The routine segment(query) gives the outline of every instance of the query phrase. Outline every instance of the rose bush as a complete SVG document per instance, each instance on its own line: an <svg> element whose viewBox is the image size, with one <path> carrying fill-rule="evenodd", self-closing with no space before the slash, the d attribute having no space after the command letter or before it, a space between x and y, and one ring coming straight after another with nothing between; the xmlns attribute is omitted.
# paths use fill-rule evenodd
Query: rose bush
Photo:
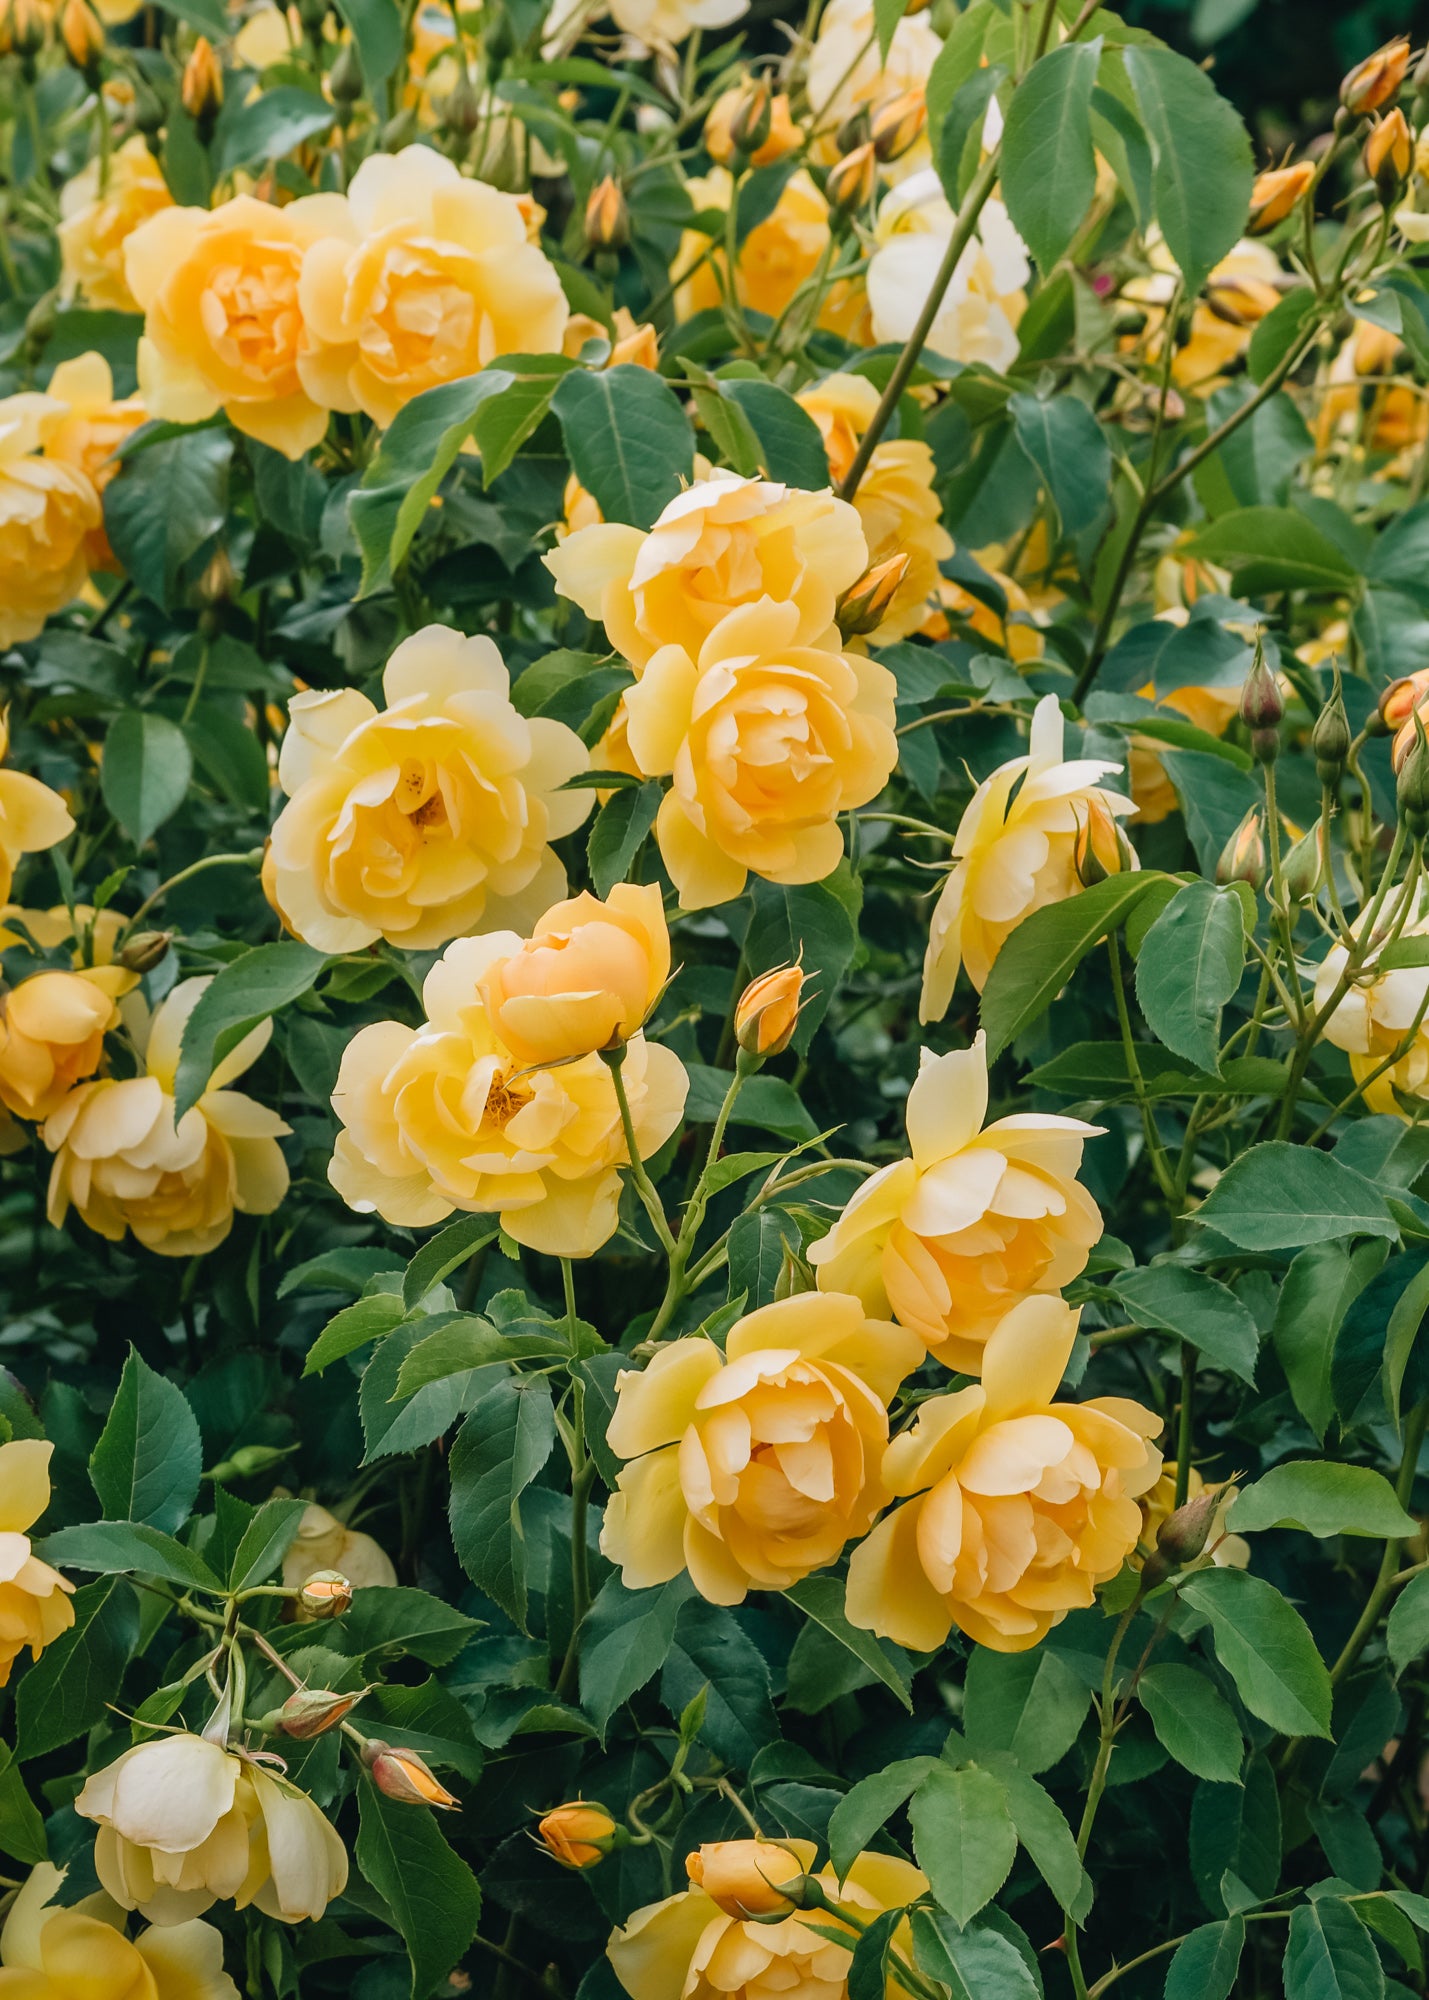
<svg viewBox="0 0 1429 2000"><path fill-rule="evenodd" d="M829 0L796 18L738 1L0 0L0 2000L339 2000L1378 2000L1424 1992L1429 1913L1429 1147L1429 57L1340 23L1348 72L1261 143L1198 61L1096 0ZM1196 7L1189 32L1211 44L1232 10Z"/></svg>

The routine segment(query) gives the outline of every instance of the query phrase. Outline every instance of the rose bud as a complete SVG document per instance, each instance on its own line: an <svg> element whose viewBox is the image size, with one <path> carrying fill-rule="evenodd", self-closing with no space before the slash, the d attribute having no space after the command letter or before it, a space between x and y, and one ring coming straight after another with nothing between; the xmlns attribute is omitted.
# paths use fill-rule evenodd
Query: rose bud
<svg viewBox="0 0 1429 2000"><path fill-rule="evenodd" d="M1161 1525L1157 1534L1157 1548L1174 1566L1182 1567L1196 1560L1205 1548L1223 1495L1220 1486L1206 1486L1172 1513Z"/></svg>
<svg viewBox="0 0 1429 2000"><path fill-rule="evenodd" d="M1241 880L1257 891L1265 879L1266 857L1262 827L1262 812L1260 807L1251 807L1221 852L1216 869L1216 882L1223 887Z"/></svg>
<svg viewBox="0 0 1429 2000"><path fill-rule="evenodd" d="M1244 685L1239 705L1240 718L1252 732L1273 730L1279 727L1285 712L1284 701L1275 677L1266 664L1262 645L1258 640L1251 671Z"/></svg>
<svg viewBox="0 0 1429 2000"><path fill-rule="evenodd" d="M1318 818L1314 825L1293 844L1284 860L1282 874L1286 895L1291 903L1307 902L1316 895L1321 885L1323 866L1323 856L1320 822Z"/></svg>
<svg viewBox="0 0 1429 2000"><path fill-rule="evenodd" d="M1316 169L1312 162L1305 160L1283 168L1263 172L1256 177L1252 191L1248 229L1251 235L1265 234L1289 215L1314 181Z"/></svg>
<svg viewBox="0 0 1429 2000"><path fill-rule="evenodd" d="M704 1891L727 1916L738 1918L782 1915L801 1906L806 1876L797 1858L781 1846L759 1839L707 1843L687 1857L686 1867L689 1880Z"/></svg>
<svg viewBox="0 0 1429 2000"><path fill-rule="evenodd" d="M1376 186L1382 202L1387 206L1396 199L1414 163L1414 141L1403 111L1396 106L1374 125L1365 144L1364 162L1367 173Z"/></svg>
<svg viewBox="0 0 1429 2000"><path fill-rule="evenodd" d="M628 207L622 190L613 176L608 175L592 189L585 211L585 235L592 249L603 251L616 251L628 244L630 233Z"/></svg>
<svg viewBox="0 0 1429 2000"><path fill-rule="evenodd" d="M839 601L836 612L836 621L840 632L845 640L872 633L884 619L908 571L910 559L907 554L900 553L871 568L853 584Z"/></svg>
<svg viewBox="0 0 1429 2000"><path fill-rule="evenodd" d="M1340 102L1352 116L1361 116L1378 109L1398 93L1407 71L1410 53L1409 38L1401 36L1386 44L1353 68L1341 81Z"/></svg>
<svg viewBox="0 0 1429 2000"><path fill-rule="evenodd" d="M542 1817L538 1825L538 1834L551 1856L565 1867L580 1870L596 1866L617 1843L619 1829L609 1812L600 1803L577 1800L560 1806Z"/></svg>
<svg viewBox="0 0 1429 2000"><path fill-rule="evenodd" d="M298 1602L301 1608L312 1620L324 1620L340 1616L351 1607L354 1586L338 1570L318 1570L306 1579L297 1593Z"/></svg>
<svg viewBox="0 0 1429 2000"><path fill-rule="evenodd" d="M742 162L759 153L769 138L773 119L773 95L767 78L761 76L753 79L742 93L731 114L729 133L735 159Z"/></svg>
<svg viewBox="0 0 1429 2000"><path fill-rule="evenodd" d="M1126 872L1136 865L1134 852L1128 839L1101 799L1093 793L1086 803L1085 813L1078 812L1078 824L1073 847L1073 866L1079 882L1085 887L1090 887L1112 875Z"/></svg>
<svg viewBox="0 0 1429 2000"><path fill-rule="evenodd" d="M60 36L71 64L83 74L88 75L96 68L105 46L103 27L86 0L66 0L60 19Z"/></svg>
<svg viewBox="0 0 1429 2000"><path fill-rule="evenodd" d="M1343 699L1339 673L1336 668L1332 693L1323 706L1311 732L1311 748L1316 761L1317 775L1323 787L1334 787L1342 774L1352 739Z"/></svg>
<svg viewBox="0 0 1429 2000"><path fill-rule="evenodd" d="M180 90L182 106L196 122L213 118L223 104L224 89L222 68L207 37L201 35L196 42L183 71Z"/></svg>
<svg viewBox="0 0 1429 2000"><path fill-rule="evenodd" d="M830 170L826 181L825 192L829 208L836 215L847 219L868 206L875 189L878 163L872 143L867 141L839 160Z"/></svg>
<svg viewBox="0 0 1429 2000"><path fill-rule="evenodd" d="M798 965L784 965L753 979L741 996L735 1012L735 1035L738 1046L748 1054L763 1060L781 1053L788 1046L797 1025L805 976Z"/></svg>
<svg viewBox="0 0 1429 2000"><path fill-rule="evenodd" d="M395 1748L377 1739L369 1739L362 1750L362 1758L379 1790L386 1796L400 1802L449 1810L458 1808L458 1799L441 1785L420 1756L410 1749Z"/></svg>
<svg viewBox="0 0 1429 2000"><path fill-rule="evenodd" d="M1422 669L1393 681L1381 694L1378 705L1378 714L1386 732L1396 732L1406 723L1416 707L1420 706L1429 696L1429 670Z"/></svg>
<svg viewBox="0 0 1429 2000"><path fill-rule="evenodd" d="M870 138L879 162L887 164L897 160L910 150L925 130L927 119L925 95L921 87L903 92L875 109L870 120Z"/></svg>
<svg viewBox="0 0 1429 2000"><path fill-rule="evenodd" d="M1407 830L1417 841L1429 830L1429 747L1420 711L1416 710L1396 741L1393 754L1397 773L1397 804Z"/></svg>
<svg viewBox="0 0 1429 2000"><path fill-rule="evenodd" d="M125 970L142 975L154 969L166 956L172 941L172 932L147 930L136 934L127 940L118 955L118 961Z"/></svg>
<svg viewBox="0 0 1429 2000"><path fill-rule="evenodd" d="M343 1693L326 1690L296 1690L282 1705L272 1719L273 1730L298 1740L310 1740L339 1725L371 1689L363 1687L354 1691Z"/></svg>

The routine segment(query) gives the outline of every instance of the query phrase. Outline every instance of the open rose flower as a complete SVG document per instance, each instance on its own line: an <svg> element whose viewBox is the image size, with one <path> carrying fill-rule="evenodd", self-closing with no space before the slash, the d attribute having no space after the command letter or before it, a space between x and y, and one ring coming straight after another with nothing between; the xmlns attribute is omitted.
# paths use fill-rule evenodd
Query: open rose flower
<svg viewBox="0 0 1429 2000"><path fill-rule="evenodd" d="M838 599L868 568L868 548L856 509L827 492L809 492L717 469L669 502L649 533L618 523L597 523L577 528L544 559L560 592L605 626L610 642L639 674L662 646L677 645L696 657L709 634L730 611L770 598L796 606L798 644L819 644L834 623Z"/></svg>
<svg viewBox="0 0 1429 2000"><path fill-rule="evenodd" d="M121 468L115 451L148 416L142 397L114 398L111 367L101 354L92 351L59 364L52 373L46 394L62 406L62 413L45 424L45 456L64 462L84 473L100 496ZM86 539L86 561L91 570L118 568L101 521Z"/></svg>
<svg viewBox="0 0 1429 2000"><path fill-rule="evenodd" d="M808 171L800 169L786 182L773 209L743 237L736 260L733 287L738 303L745 308L775 320L791 305L796 293L814 277L830 241L828 202ZM677 319L684 320L720 306L727 259L717 240L711 254L711 237L693 229L683 232L671 269ZM708 175L687 182L688 195L695 211L725 210L736 197L734 178L727 168L716 165Z"/></svg>
<svg viewBox="0 0 1429 2000"><path fill-rule="evenodd" d="M72 1085L94 1075L102 1060L105 1032L118 1022L117 999L137 982L134 975L112 965L75 972L47 970L23 980L0 997L0 1101L12 1114L41 1121L55 1111Z"/></svg>
<svg viewBox="0 0 1429 2000"><path fill-rule="evenodd" d="M494 1031L515 1057L532 1065L559 1063L626 1041L643 1025L670 976L670 944L659 887L619 883L603 903L589 892L551 907L515 953L490 963L478 982Z"/></svg>
<svg viewBox="0 0 1429 2000"><path fill-rule="evenodd" d="M329 1171L332 1184L350 1206L404 1226L424 1226L459 1210L496 1214L514 1240L553 1255L588 1257L614 1233L618 1218L620 1170L629 1159L611 1071L598 1054L552 1068L531 1068L500 1041L481 997L480 982L489 967L521 948L518 936L499 933L452 944L422 987L427 1020L419 1031L395 1022L378 1022L360 1030L344 1053L332 1104L343 1124ZM627 1044L622 1073L641 1156L656 1152L680 1122L689 1079L677 1056L636 1034Z"/></svg>
<svg viewBox="0 0 1429 2000"><path fill-rule="evenodd" d="M1080 1273L1104 1229L1098 1206L1077 1180L1084 1141L1102 1129L1068 1117L1039 1112L1016 1113L985 1126L988 1096L985 1038L980 1032L970 1049L937 1056L925 1048L905 1110L912 1157L881 1168L859 1189L827 1235L809 1248L821 1289L858 1294L870 1314L890 1314L915 1331L939 1360L960 1372L979 1373L986 1343L1009 1309L1033 1293L1056 1293Z"/></svg>
<svg viewBox="0 0 1429 2000"><path fill-rule="evenodd" d="M132 1943L123 1933L123 1912L105 1892L94 1893L70 1908L52 1902L64 1882L64 1872L43 1862L32 1870L8 1911L0 1938L0 2000L239 2000L238 1989L223 1968L224 1942L221 1931L199 1920L145 1929Z"/></svg>
<svg viewBox="0 0 1429 2000"><path fill-rule="evenodd" d="M984 205L976 235L961 255L926 339L935 352L960 363L981 362L999 371L1011 365L1018 352L1017 327L1026 303L1025 288L1032 272L1027 250L1001 203L995 197ZM929 168L910 176L883 199L875 222L875 248L867 266L866 283L874 336L879 342L906 342L927 301L954 230L955 218L935 171Z"/></svg>
<svg viewBox="0 0 1429 2000"><path fill-rule="evenodd" d="M1093 800L1114 818L1134 812L1132 801L1102 786L1100 780L1120 766L1094 760L1063 760L1063 717L1055 694L1042 697L1033 715L1028 754L1007 761L982 782L960 818L953 850L956 862L934 908L925 962L919 1018L925 1022L941 1020L950 1004L960 965L980 991L1006 938L1029 914L1079 892L1073 854L1078 831Z"/></svg>
<svg viewBox="0 0 1429 2000"><path fill-rule="evenodd" d="M411 145L395 155L374 153L361 164L303 263L300 305L308 340L298 369L309 395L329 409L363 412L385 427L410 398L442 383L474 374L500 354L560 352L569 309L555 269L541 250L528 241L525 219L515 196L461 175L454 163L425 145Z"/></svg>
<svg viewBox="0 0 1429 2000"><path fill-rule="evenodd" d="M346 1886L349 1861L341 1838L311 1798L281 1777L197 1734L180 1733L148 1739L87 1779L75 1803L75 1812L99 1824L94 1863L103 1887L119 1906L167 1926L198 1917L220 1898L284 1922L316 1921Z"/></svg>
<svg viewBox="0 0 1429 2000"><path fill-rule="evenodd" d="M567 890L565 871L548 843L578 827L591 810L591 793L559 790L566 780L589 767L588 751L572 729L552 719L521 717L510 701L508 671L494 642L433 624L399 644L384 671L385 710L354 689L295 695L279 761L279 779L290 800L272 829L273 892L292 931L328 953L358 950L382 936L410 950L431 949L474 929L512 926L523 931Z"/></svg>
<svg viewBox="0 0 1429 2000"><path fill-rule="evenodd" d="M633 1590L662 1583L687 1569L701 1595L714 1603L739 1604L751 1588L783 1589L836 1560L848 1541L864 1533L886 1498L877 1473L887 1433L887 1402L921 1358L921 1342L892 1323L868 1318L854 1297L806 1292L747 1314L730 1332L723 1356L713 1341L696 1334L660 1348L643 1372L622 1372L608 1436L611 1450L628 1461L606 1511L601 1547Z"/></svg>
<svg viewBox="0 0 1429 2000"><path fill-rule="evenodd" d="M288 1190L288 1171L278 1140L291 1128L248 1095L226 1088L258 1058L271 1036L271 1021L265 1020L218 1063L197 1103L176 1122L175 1081L184 1026L211 980L197 977L176 985L148 1025L145 1074L126 1079L104 1078L76 1085L48 1118L42 1135L54 1158L49 1187L48 1218L58 1229L73 1205L88 1228L117 1243L130 1231L144 1246L164 1256L197 1256L212 1250L230 1234L234 1213L271 1214Z"/></svg>
<svg viewBox="0 0 1429 2000"><path fill-rule="evenodd" d="M142 309L130 289L125 270L125 243L138 227L156 213L175 205L159 163L142 135L136 132L112 153L102 193L100 160L92 160L61 190L58 236L66 298L81 297L91 308L132 313Z"/></svg>
<svg viewBox="0 0 1429 2000"><path fill-rule="evenodd" d="M7 1684L19 1653L27 1646L33 1658L75 1623L70 1599L74 1586L34 1555L28 1531L50 1505L49 1463L54 1446L47 1441L20 1439L0 1445L0 1687Z"/></svg>
<svg viewBox="0 0 1429 2000"><path fill-rule="evenodd" d="M1324 1023L1324 1037L1348 1055L1351 1074L1363 1088L1364 1102L1372 1112L1404 1116L1396 1092L1413 1099L1429 1099L1429 967L1382 969L1377 948L1366 953L1362 970ZM1313 998L1316 1013L1329 1004L1349 961L1346 947L1337 943L1326 953L1317 970ZM1429 936L1429 901L1422 889L1415 892L1411 909L1398 936L1411 939ZM1376 928L1387 937L1403 907L1403 888L1391 892L1376 920ZM1363 915L1349 927L1357 937L1363 930Z"/></svg>
<svg viewBox="0 0 1429 2000"><path fill-rule="evenodd" d="M0 399L0 648L37 637L49 617L72 601L88 581L91 538L102 531L102 504L91 478L79 467L43 453L47 433L64 418L65 407L57 398L29 392Z"/></svg>
<svg viewBox="0 0 1429 2000"><path fill-rule="evenodd" d="M656 654L624 698L629 748L643 775L673 777L655 823L661 854L687 911L725 902L742 894L749 872L771 881L796 884L822 880L836 868L844 852L839 815L877 796L897 763L894 676L867 657L835 651L836 631L814 646L799 642L800 614L796 604L765 599L730 613L709 633L696 657L674 644Z"/></svg>
<svg viewBox="0 0 1429 2000"><path fill-rule="evenodd" d="M1108 1396L1075 1405L1054 1400L1075 1340L1078 1315L1058 1298L1035 1297L1012 1309L985 1346L982 1383L924 1402L911 1429L890 1442L882 1467L887 1488L902 1501L854 1551L848 1575L847 1614L852 1623L918 1652L939 1649L953 1626L994 1651L1019 1652L1036 1645L1069 1611L1092 1605L1096 1588L1116 1575L1136 1547L1144 1524L1139 1500L1160 1477L1162 1454L1149 1442L1162 1430L1162 1417L1132 1401Z"/></svg>

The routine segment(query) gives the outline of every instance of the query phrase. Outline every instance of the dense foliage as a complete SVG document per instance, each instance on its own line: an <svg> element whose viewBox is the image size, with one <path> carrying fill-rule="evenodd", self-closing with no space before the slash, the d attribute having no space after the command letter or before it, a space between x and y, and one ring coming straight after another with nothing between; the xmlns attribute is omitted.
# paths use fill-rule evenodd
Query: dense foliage
<svg viewBox="0 0 1429 2000"><path fill-rule="evenodd" d="M0 1107L0 1846L13 1896L0 1938L0 2000L425 2000L466 1991L604 2000L1211 2000L1424 1994L1429 1913L1429 1489L1419 1471L1429 1409L1429 498L1429 69L1405 39L1355 47L1322 129L1270 160L1203 67L1096 0L833 0L775 21L728 0L454 2L10 0L0 20L0 680ZM1237 56L1254 10L1198 7L1191 34Z"/></svg>

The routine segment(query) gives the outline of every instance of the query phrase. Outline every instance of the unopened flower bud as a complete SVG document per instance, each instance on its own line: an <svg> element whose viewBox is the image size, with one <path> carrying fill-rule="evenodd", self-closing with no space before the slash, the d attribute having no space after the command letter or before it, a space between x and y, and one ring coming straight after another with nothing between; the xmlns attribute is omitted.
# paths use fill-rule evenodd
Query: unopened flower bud
<svg viewBox="0 0 1429 2000"><path fill-rule="evenodd" d="M1225 846L1217 862L1216 880L1222 887L1238 881L1247 883L1253 890L1258 890L1264 881L1266 866L1262 810L1259 806L1250 808Z"/></svg>
<svg viewBox="0 0 1429 2000"><path fill-rule="evenodd" d="M735 105L730 118L729 133L736 161L745 162L761 150L769 138L773 116L773 93L768 79L761 75L751 79Z"/></svg>
<svg viewBox="0 0 1429 2000"><path fill-rule="evenodd" d="M1316 761L1317 775L1322 786L1334 788L1342 774L1352 739L1349 723L1343 700L1339 671L1336 667L1331 695L1322 708L1311 733L1311 748Z"/></svg>
<svg viewBox="0 0 1429 2000"><path fill-rule="evenodd" d="M608 175L592 189L586 206L584 227L587 241L593 250L618 251L629 242L630 226L627 202L619 184L613 176Z"/></svg>
<svg viewBox="0 0 1429 2000"><path fill-rule="evenodd" d="M349 1692L301 1689L294 1691L270 1719L274 1733L281 1733L297 1740L308 1740L324 1734L341 1723L371 1689L365 1687Z"/></svg>
<svg viewBox="0 0 1429 2000"><path fill-rule="evenodd" d="M755 978L742 993L735 1011L735 1034L739 1047L749 1054L765 1059L775 1056L787 1048L795 1030L802 1002L805 975L799 965L784 965Z"/></svg>
<svg viewBox="0 0 1429 2000"><path fill-rule="evenodd" d="M172 932L165 930L146 930L134 934L124 945L118 955L119 964L129 971L142 975L156 968L166 955L172 942Z"/></svg>
<svg viewBox="0 0 1429 2000"><path fill-rule="evenodd" d="M1174 1566L1183 1567L1197 1559L1205 1549L1223 1494L1220 1486L1206 1486L1172 1513L1161 1525L1157 1533L1157 1549Z"/></svg>
<svg viewBox="0 0 1429 2000"><path fill-rule="evenodd" d="M1312 161L1304 160L1286 167L1263 172L1256 177L1252 191L1248 229L1251 235L1263 234L1275 227L1292 212L1313 182L1316 170Z"/></svg>
<svg viewBox="0 0 1429 2000"><path fill-rule="evenodd" d="M739 1918L782 1915L802 1906L806 1875L798 1859L782 1846L756 1839L707 1843L686 1857L687 1878L704 1892L726 1916Z"/></svg>
<svg viewBox="0 0 1429 2000"><path fill-rule="evenodd" d="M1135 868L1136 858L1129 841L1114 817L1097 794L1093 793L1082 808L1076 808L1078 821L1073 848L1073 866L1079 882L1085 887L1091 887L1110 876Z"/></svg>
<svg viewBox="0 0 1429 2000"><path fill-rule="evenodd" d="M104 51L105 43L103 26L86 0L66 0L60 19L60 35L67 55L74 68L88 77L94 72Z"/></svg>
<svg viewBox="0 0 1429 2000"><path fill-rule="evenodd" d="M542 1817L537 1828L539 1837L552 1857L567 1868L582 1870L595 1866L618 1844L621 1830L605 1807L599 1803L576 1800L560 1806Z"/></svg>
<svg viewBox="0 0 1429 2000"><path fill-rule="evenodd" d="M336 1570L319 1570L306 1579L298 1593L298 1603L301 1611L312 1620L326 1620L342 1615L351 1607L354 1588L346 1577Z"/></svg>
<svg viewBox="0 0 1429 2000"><path fill-rule="evenodd" d="M340 50L327 76L327 85L334 102L341 108L350 108L363 94L365 83L355 45L347 42Z"/></svg>
<svg viewBox="0 0 1429 2000"><path fill-rule="evenodd" d="M1395 743L1394 754L1397 773L1397 804L1407 832L1415 839L1421 839L1429 829L1429 745L1420 711L1416 709Z"/></svg>
<svg viewBox="0 0 1429 2000"><path fill-rule="evenodd" d="M853 152L870 140L871 132L870 116L866 105L859 105L845 119L835 134L835 147L840 156Z"/></svg>
<svg viewBox="0 0 1429 2000"><path fill-rule="evenodd" d="M1239 705L1239 717L1252 732L1277 729L1284 716L1285 706L1276 678L1270 671L1265 661L1263 645L1258 639L1250 673L1244 685Z"/></svg>
<svg viewBox="0 0 1429 2000"><path fill-rule="evenodd" d="M804 1295L815 1290L817 1282L813 1268L785 1237L782 1241L781 1267L775 1281L773 1295L776 1302L792 1297Z"/></svg>
<svg viewBox="0 0 1429 2000"><path fill-rule="evenodd" d="M873 110L870 121L870 139L879 162L887 164L899 159L912 148L926 128L927 114L925 95L921 87L903 92Z"/></svg>
<svg viewBox="0 0 1429 2000"><path fill-rule="evenodd" d="M461 75L441 104L441 124L447 132L460 139L469 139L481 123L483 115L481 97L468 76Z"/></svg>
<svg viewBox="0 0 1429 2000"><path fill-rule="evenodd" d="M48 36L48 17L39 0L11 0L7 18L9 48L23 60L31 61L44 49Z"/></svg>
<svg viewBox="0 0 1429 2000"><path fill-rule="evenodd" d="M377 1739L371 1739L363 1746L362 1759L379 1790L386 1796L400 1802L449 1810L458 1808L458 1801L435 1777L423 1759L414 1751L404 1748L395 1748Z"/></svg>
<svg viewBox="0 0 1429 2000"><path fill-rule="evenodd" d="M1323 852L1320 820L1294 843L1285 856L1282 867L1282 876L1286 897L1290 903L1309 902L1318 892L1322 881Z"/></svg>
<svg viewBox="0 0 1429 2000"><path fill-rule="evenodd" d="M875 631L886 615L909 569L910 561L908 555L900 553L872 567L847 590L837 603L836 616L839 631L845 639L867 635Z"/></svg>
<svg viewBox="0 0 1429 2000"><path fill-rule="evenodd" d="M1388 206L1396 200L1411 170L1414 160L1414 140L1403 111L1396 105L1372 127L1364 148L1364 162L1367 173L1375 185L1383 205Z"/></svg>
<svg viewBox="0 0 1429 2000"><path fill-rule="evenodd" d="M222 68L207 37L200 34L184 68L180 90L180 96L183 107L195 121L211 120L222 106L224 91Z"/></svg>
<svg viewBox="0 0 1429 2000"><path fill-rule="evenodd" d="M1341 81L1340 103L1353 117L1360 117L1378 109L1398 94L1406 75L1410 53L1410 44L1407 37L1400 36L1385 45L1354 67Z"/></svg>
<svg viewBox="0 0 1429 2000"><path fill-rule="evenodd" d="M829 171L825 191L830 210L837 216L848 218L866 209L875 191L878 161L871 140L859 146L839 160Z"/></svg>

